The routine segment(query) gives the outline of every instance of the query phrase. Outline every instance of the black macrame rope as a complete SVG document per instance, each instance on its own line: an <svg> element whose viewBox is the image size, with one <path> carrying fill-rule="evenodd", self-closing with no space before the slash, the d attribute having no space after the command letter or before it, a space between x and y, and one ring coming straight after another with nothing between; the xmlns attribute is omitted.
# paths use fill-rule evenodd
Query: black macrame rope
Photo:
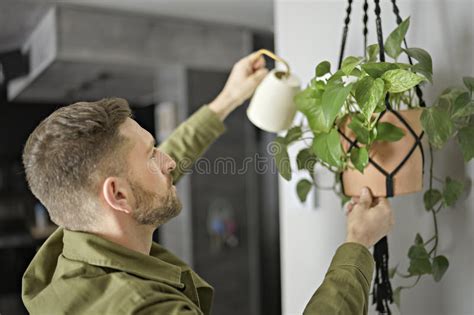
<svg viewBox="0 0 474 315"><path fill-rule="evenodd" d="M348 0L348 5L346 9L346 17L344 21L343 33L342 38L339 61L338 68L340 69L342 65L343 57L346 44L346 41L348 32L348 28L350 21L350 16L352 8L352 4L353 0Z"/></svg>
<svg viewBox="0 0 474 315"><path fill-rule="evenodd" d="M363 19L363 23L364 27L363 27L364 45L364 56L368 55L367 54L367 38L368 30L367 26L368 18L368 1L366 0L364 0L363 10L364 12Z"/></svg>
<svg viewBox="0 0 474 315"><path fill-rule="evenodd" d="M374 247L374 257L376 268L373 291L373 304L376 304L376 310L381 314L391 314L389 304L393 303L393 294L388 272L388 265L389 257L387 237L383 237ZM394 110L390 103L388 94L385 99L386 109L378 116L377 123L388 112L394 114L406 128L415 141L408 153L392 172L388 172L371 158L369 158L369 163L373 165L377 170L385 176L386 180L386 197L393 197L394 193L394 186L393 181L395 176L419 147L422 156L423 170L424 172L424 153L421 142L424 132L418 135L416 133L399 112ZM379 0L374 0L375 6L375 18L377 40L379 47L379 57L380 61L385 61L384 45L381 18L381 10ZM339 69L341 67L344 56L351 10L352 0L348 0L347 14L345 19L339 61ZM367 37L368 5L367 0L364 0L364 15L363 19L364 25L363 33L364 37L364 55L366 55ZM359 148L357 139L352 140L340 130L339 131L342 137L350 144L348 154L354 147ZM426 107L425 103L423 99L423 95L420 87L416 86L415 91L418 98L420 107ZM398 25L402 22L398 7L395 0L391 0ZM341 173L341 185L342 191L344 194L344 184ZM413 65L412 58L408 56L409 63ZM407 48L406 38L403 45Z"/></svg>

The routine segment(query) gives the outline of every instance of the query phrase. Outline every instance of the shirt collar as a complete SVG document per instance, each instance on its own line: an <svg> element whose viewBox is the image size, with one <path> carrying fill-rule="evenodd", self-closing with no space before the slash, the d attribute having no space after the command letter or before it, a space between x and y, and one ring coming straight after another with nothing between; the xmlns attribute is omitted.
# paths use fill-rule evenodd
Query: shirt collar
<svg viewBox="0 0 474 315"><path fill-rule="evenodd" d="M72 231L64 229L63 242L64 246L63 251L63 255L68 259L85 262L85 263L97 266L110 268L126 272L144 278L166 283L178 288L185 286L181 283L181 268L165 261L158 257L162 249L158 244L152 243L151 255L146 255L129 249L96 235L89 233Z"/></svg>

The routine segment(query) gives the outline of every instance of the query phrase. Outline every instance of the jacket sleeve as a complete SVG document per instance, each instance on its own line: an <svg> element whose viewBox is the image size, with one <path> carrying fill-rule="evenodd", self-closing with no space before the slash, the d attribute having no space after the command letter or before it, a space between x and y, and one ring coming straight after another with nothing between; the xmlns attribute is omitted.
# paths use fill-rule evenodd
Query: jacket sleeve
<svg viewBox="0 0 474 315"><path fill-rule="evenodd" d="M223 123L212 110L209 109L207 105L204 105L176 129L159 147L159 149L171 156L175 160L177 164L176 168L173 172L173 178L175 182L183 175L190 171L193 164L220 135L224 133L225 127Z"/></svg>
<svg viewBox="0 0 474 315"><path fill-rule="evenodd" d="M367 314L368 310L368 296L374 268L374 262L371 253L362 245L355 243L345 243L338 248L323 282L321 286L317 289L304 310L304 315L310 315L345 314L352 315Z"/></svg>

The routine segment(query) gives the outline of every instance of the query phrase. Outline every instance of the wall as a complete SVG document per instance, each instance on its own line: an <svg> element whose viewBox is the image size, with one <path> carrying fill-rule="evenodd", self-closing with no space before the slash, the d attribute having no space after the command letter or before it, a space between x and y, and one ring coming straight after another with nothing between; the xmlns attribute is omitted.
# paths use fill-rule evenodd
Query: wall
<svg viewBox="0 0 474 315"><path fill-rule="evenodd" d="M296 183L302 174L297 176L289 183L280 178L281 258L283 314L301 314L308 300L322 281L332 256L345 237L345 219L338 198L331 192L318 190L304 205L298 201L295 191ZM431 104L434 98L444 87L462 84L461 77L465 75L473 75L474 27L473 19L474 5L471 0L459 1L440 0L436 1L400 1L400 9L403 17L411 16L411 27L407 37L409 46L425 48L432 54L434 66L434 85L424 88L427 103ZM469 185L462 200L452 209L448 209L439 216L441 240L439 251L450 258L450 267L441 283L435 283L431 278L423 279L417 287L402 294L402 314L474 314L474 303L472 297L474 290L474 278L471 268L474 257L472 246L474 241L473 190ZM297 1L275 0L275 16L276 52L291 63L293 71L306 83L313 75L316 64L324 59L336 66L345 14L346 2L341 0L301 0ZM432 235L432 216L423 210L421 193L403 197L391 199L397 223L389 239L392 266L399 262L402 270L407 267L406 253L417 231L427 238ZM474 162L464 166L456 144L450 143L444 151L435 153L436 160L435 173L443 178L447 175L460 179L472 179L474 175ZM362 28L362 1L354 1L346 53L361 55L363 51ZM395 18L389 1L382 1L382 18L385 37L395 26ZM369 0L369 44L376 43L373 8L373 2ZM316 175L323 185L330 185L333 179L331 175L321 171ZM293 147L292 156L299 150ZM464 196L470 194L469 200Z"/></svg>

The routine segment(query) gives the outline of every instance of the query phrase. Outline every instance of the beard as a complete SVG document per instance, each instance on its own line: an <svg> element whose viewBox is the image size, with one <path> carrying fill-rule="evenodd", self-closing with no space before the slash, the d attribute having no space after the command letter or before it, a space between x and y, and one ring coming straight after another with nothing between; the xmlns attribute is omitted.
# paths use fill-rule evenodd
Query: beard
<svg viewBox="0 0 474 315"><path fill-rule="evenodd" d="M182 206L174 188L170 187L164 196L146 189L138 182L129 180L130 187L135 198L135 205L133 213L132 211L132 216L138 224L145 225L149 225L157 227L165 223L176 216L181 212Z"/></svg>

